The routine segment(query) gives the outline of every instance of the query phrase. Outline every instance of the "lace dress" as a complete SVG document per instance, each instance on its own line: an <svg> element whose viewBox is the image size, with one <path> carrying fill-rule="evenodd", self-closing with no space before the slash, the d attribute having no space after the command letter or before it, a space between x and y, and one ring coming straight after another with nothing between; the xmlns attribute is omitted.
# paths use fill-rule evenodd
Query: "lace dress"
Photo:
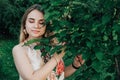
<svg viewBox="0 0 120 80"><path fill-rule="evenodd" d="M42 61L41 52L39 52L39 55L37 51L30 47L27 48L28 52L27 52L28 58L30 59L30 62L31 62L34 71L42 67L44 64L43 60ZM58 63L57 67L55 68L56 69L51 72L48 76L46 80L64 80L64 72L63 72L63 69L64 67L62 67L62 69L61 68L62 65L63 65L63 61L62 60ZM19 76L19 80L23 80L21 76ZM62 71L61 70L62 70Z"/></svg>

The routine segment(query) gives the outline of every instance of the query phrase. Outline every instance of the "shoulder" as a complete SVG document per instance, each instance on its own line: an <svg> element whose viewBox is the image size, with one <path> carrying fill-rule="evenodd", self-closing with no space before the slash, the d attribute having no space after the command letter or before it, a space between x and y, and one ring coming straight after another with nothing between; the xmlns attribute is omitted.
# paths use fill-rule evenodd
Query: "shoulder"
<svg viewBox="0 0 120 80"><path fill-rule="evenodd" d="M14 46L12 50L12 54L14 55L20 53L24 53L25 52L25 48L22 43L19 44Z"/></svg>

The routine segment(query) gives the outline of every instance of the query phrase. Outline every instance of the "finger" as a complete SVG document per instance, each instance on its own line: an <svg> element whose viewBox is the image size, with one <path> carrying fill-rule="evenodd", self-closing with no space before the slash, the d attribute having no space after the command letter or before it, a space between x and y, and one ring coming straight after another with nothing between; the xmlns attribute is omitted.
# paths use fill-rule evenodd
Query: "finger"
<svg viewBox="0 0 120 80"><path fill-rule="evenodd" d="M78 60L81 65L84 64L85 60L82 59L82 55L77 55Z"/></svg>
<svg viewBox="0 0 120 80"><path fill-rule="evenodd" d="M85 60L83 60L82 63L83 65L85 62Z"/></svg>
<svg viewBox="0 0 120 80"><path fill-rule="evenodd" d="M62 49L61 54L58 55L61 55L63 57L65 55L65 51L66 50Z"/></svg>
<svg viewBox="0 0 120 80"><path fill-rule="evenodd" d="M77 57L77 59L81 61L82 60L82 56L80 55L75 56Z"/></svg>
<svg viewBox="0 0 120 80"><path fill-rule="evenodd" d="M76 55L75 60L78 61L79 61L79 59Z"/></svg>
<svg viewBox="0 0 120 80"><path fill-rule="evenodd" d="M63 47L66 43L67 42L62 42Z"/></svg>

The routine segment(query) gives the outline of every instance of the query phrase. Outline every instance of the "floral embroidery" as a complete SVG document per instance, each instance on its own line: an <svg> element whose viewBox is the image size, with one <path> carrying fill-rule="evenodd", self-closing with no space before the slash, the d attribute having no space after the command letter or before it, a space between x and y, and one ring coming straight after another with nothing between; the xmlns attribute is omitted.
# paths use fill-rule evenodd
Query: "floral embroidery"
<svg viewBox="0 0 120 80"><path fill-rule="evenodd" d="M55 69L56 70L54 70L48 75L47 80L64 80L64 63L62 59L58 62L58 63ZM51 55L49 54L45 55L43 58L45 63L46 63L51 59Z"/></svg>
<svg viewBox="0 0 120 80"><path fill-rule="evenodd" d="M56 67L56 71L57 75L61 75L62 72L64 72L64 65L63 60L60 60L60 61Z"/></svg>

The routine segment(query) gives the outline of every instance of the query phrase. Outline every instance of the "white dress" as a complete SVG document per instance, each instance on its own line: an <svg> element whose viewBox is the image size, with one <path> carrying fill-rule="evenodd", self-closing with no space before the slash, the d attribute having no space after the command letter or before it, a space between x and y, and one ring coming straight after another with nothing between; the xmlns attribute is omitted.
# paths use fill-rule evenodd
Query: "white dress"
<svg viewBox="0 0 120 80"><path fill-rule="evenodd" d="M42 68L40 67L44 65L42 64L44 64L41 56L41 52L39 52L39 55L36 50L30 47L27 48L28 52L27 51L28 58L29 58L32 65L34 71L40 68ZM47 80L60 80L64 80L64 72L62 72L62 73L59 77L59 79L57 76L55 71L52 71L51 74L48 75ZM19 76L19 80L23 80L21 76ZM51 77L52 77L52 78L51 79ZM54 79L53 78L54 76Z"/></svg>

